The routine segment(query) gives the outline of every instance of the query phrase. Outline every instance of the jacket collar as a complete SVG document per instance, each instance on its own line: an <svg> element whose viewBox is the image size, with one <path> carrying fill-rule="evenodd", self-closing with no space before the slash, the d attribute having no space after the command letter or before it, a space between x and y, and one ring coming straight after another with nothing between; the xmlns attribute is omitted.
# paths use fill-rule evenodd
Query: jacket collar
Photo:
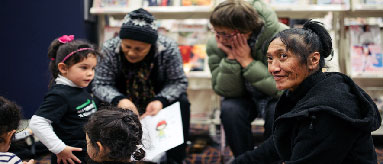
<svg viewBox="0 0 383 164"><path fill-rule="evenodd" d="M59 76L55 79L56 84L60 84L65 85L72 87L75 87L82 88L78 86L72 82L72 81L61 75L57 75Z"/></svg>

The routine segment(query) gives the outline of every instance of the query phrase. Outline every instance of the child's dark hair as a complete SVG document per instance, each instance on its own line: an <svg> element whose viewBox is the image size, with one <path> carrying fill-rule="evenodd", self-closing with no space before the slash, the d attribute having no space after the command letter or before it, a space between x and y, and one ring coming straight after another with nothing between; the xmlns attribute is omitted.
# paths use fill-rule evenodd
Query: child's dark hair
<svg viewBox="0 0 383 164"><path fill-rule="evenodd" d="M301 63L306 64L307 58L311 53L315 52L319 52L320 56L319 69L325 68L325 61L324 59L328 57L333 55L332 40L330 35L325 28L322 23L315 21L310 20L303 24L303 28L299 28L287 29L280 32L266 43L264 47L264 52L266 52L269 45L274 39L279 38L284 43L286 47L286 51L290 51L297 55L301 58Z"/></svg>
<svg viewBox="0 0 383 164"><path fill-rule="evenodd" d="M138 116L131 111L112 106L101 106L97 112L93 114L84 128L87 135L88 135L91 145L97 150L96 155L99 151L97 144L99 142L106 147L109 153L99 158L106 159L116 161L128 161L133 154L133 159L140 160L145 157L145 151L138 145L142 145L142 127L140 122Z"/></svg>
<svg viewBox="0 0 383 164"><path fill-rule="evenodd" d="M48 58L50 59L49 68L52 74L52 78L50 84L51 86L54 82L54 79L58 77L59 72L58 68L58 64L62 62L68 66L69 67L79 62L80 62L86 58L91 54L95 56L100 56L98 51L97 51L93 45L83 40L75 40L64 43L60 42L58 37L51 43L48 49ZM72 55L63 62L63 59L72 52L75 52L74 54ZM77 52L76 51L82 48L91 48L86 50Z"/></svg>
<svg viewBox="0 0 383 164"><path fill-rule="evenodd" d="M21 118L20 107L16 104L1 96L0 97L0 136L7 132L9 132L13 130L15 130L19 127L19 123ZM0 143L4 142L4 139L0 137Z"/></svg>

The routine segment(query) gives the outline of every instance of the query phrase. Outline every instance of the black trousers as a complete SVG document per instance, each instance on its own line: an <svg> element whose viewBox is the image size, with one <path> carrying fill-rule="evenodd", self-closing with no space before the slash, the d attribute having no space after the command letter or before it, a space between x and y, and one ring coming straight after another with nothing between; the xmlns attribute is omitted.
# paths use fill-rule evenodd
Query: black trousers
<svg viewBox="0 0 383 164"><path fill-rule="evenodd" d="M185 94L182 94L178 100L176 100L180 102L181 114L183 126L183 129L184 143L167 151L166 153L167 157L167 163L182 163L182 162L186 157L186 152L187 144L186 144L189 138L190 120L190 103L187 97L187 96L186 92Z"/></svg>
<svg viewBox="0 0 383 164"><path fill-rule="evenodd" d="M240 97L242 98L224 98L221 102L221 113L220 118L225 131L225 136L227 143L230 147L235 157L237 157L241 154L249 150L254 150L254 140L251 129L251 122L258 116L262 117L265 121L264 128L264 139L268 138L271 135L275 109L275 107L277 100L273 99L264 104L264 108L260 110L256 108L261 106L255 102L250 98Z"/></svg>

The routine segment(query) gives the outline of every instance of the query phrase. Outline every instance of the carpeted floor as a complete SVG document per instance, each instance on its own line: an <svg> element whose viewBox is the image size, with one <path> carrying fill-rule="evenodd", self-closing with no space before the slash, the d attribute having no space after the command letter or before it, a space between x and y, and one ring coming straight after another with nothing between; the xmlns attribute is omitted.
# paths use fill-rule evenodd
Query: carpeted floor
<svg viewBox="0 0 383 164"><path fill-rule="evenodd" d="M192 125L190 132L191 136L188 148L188 156L184 163L191 164L216 164L229 163L233 156L229 148L225 147L221 152L221 148L219 130L215 136L209 135L209 129L208 125ZM383 137L374 137L374 141L380 145L376 145L376 150L378 158L378 164L383 164ZM34 164L50 164L50 154L44 154L35 159L36 163ZM261 142L262 138L263 128L261 127L253 127L253 131L255 138L256 142Z"/></svg>

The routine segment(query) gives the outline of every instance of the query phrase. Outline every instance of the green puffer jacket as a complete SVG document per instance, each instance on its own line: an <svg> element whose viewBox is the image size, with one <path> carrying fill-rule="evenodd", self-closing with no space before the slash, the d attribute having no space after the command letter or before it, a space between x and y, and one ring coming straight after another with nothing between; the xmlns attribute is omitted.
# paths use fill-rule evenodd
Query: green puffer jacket
<svg viewBox="0 0 383 164"><path fill-rule="evenodd" d="M220 49L217 46L215 36L208 39L206 52L207 50L209 65L212 75L212 85L214 91L221 96L226 97L238 97L243 96L246 92L245 81L249 82L254 87L258 90L272 97L279 97L283 92L276 90L276 85L274 80L267 68L267 60L265 54L263 54L262 49L263 43L281 31L288 28L288 27L283 24L279 23L275 12L267 4L260 0L254 0L252 4L258 13L264 20L264 27L263 31L259 36L255 45L254 51L251 52L252 57L256 59L245 68L242 68L240 64L235 60L226 59L226 54Z"/></svg>

